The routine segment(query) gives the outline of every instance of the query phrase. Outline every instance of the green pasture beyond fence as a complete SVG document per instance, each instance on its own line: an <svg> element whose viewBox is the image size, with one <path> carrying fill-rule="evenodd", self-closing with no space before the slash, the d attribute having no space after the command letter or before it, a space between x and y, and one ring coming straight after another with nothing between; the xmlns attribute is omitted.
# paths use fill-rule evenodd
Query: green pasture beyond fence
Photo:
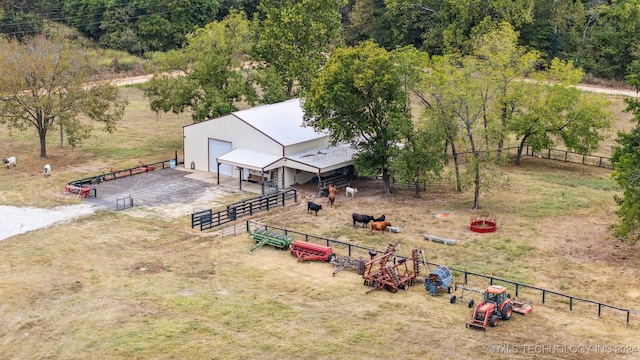
<svg viewBox="0 0 640 360"><path fill-rule="evenodd" d="M612 168L611 158L601 156L581 154L565 150L548 148L536 152L528 145L523 148L522 156L529 156L552 160L598 167L610 169ZM415 190L416 184L399 181L392 184L395 188L409 190ZM510 160L516 159L518 147L509 147L502 150ZM467 157L471 155L471 152L462 152L457 154L459 163L463 164L467 162ZM418 184L420 190L426 190L428 182L423 181Z"/></svg>
<svg viewBox="0 0 640 360"><path fill-rule="evenodd" d="M522 156L532 156L547 159L565 162L612 169L611 158L596 155L582 154L577 153L566 150L548 148L537 151L534 151L532 147L527 144L523 149ZM516 159L518 147L509 147L502 150L511 159ZM467 158L472 152L462 152L458 154L459 163L465 163Z"/></svg>
<svg viewBox="0 0 640 360"><path fill-rule="evenodd" d="M578 297L547 289L489 275L476 273L461 269L451 268L449 269L462 274L464 278L464 284L468 284L469 278L473 276L476 277L489 280L489 284L502 283L515 286L515 296L518 296L521 289L528 289L541 293L541 301L543 304L548 301L551 295L559 302L568 301L570 311L574 310L574 305L579 302L595 305L597 309L597 314L599 318L602 314L602 310L606 308L621 312L626 316L626 323L629 324L631 320L631 314L640 315L640 311L627 309L593 300ZM254 228L274 229L291 236L298 235L300 239L308 242L311 241L328 246L337 245L347 247L349 257L353 257L353 252L361 253L362 258L370 255L369 251L373 250L379 254L385 253L383 251L347 242L308 234L285 228L269 225L248 220L247 223L247 229L251 223ZM396 255L394 258L394 264L401 259L406 259L406 257ZM427 262L425 264L438 266L443 264Z"/></svg>

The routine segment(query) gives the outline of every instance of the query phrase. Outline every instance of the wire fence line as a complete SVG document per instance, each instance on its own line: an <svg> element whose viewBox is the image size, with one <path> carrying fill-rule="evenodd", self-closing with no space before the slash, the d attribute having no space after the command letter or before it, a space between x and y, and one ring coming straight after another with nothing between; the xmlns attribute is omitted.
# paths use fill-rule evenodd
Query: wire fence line
<svg viewBox="0 0 640 360"><path fill-rule="evenodd" d="M640 315L640 311L625 308L593 300L562 293L557 291L534 286L515 281L455 268L450 268L451 271L457 272L463 276L463 284L468 284L469 277L473 276L489 280L489 285L496 283L502 283L511 285L515 287L515 296L518 296L523 289L535 291L541 293L541 302L545 305L551 298L561 303L568 301L568 310L573 312L575 304L580 302L587 304L595 305L597 309L597 316L601 317L603 309L608 309L620 312L625 315L627 324L631 324L631 314ZM337 245L341 248L346 248L349 257L360 256L366 257L372 253L382 254L384 251L348 242L309 234L285 228L247 220L247 224L264 227L266 229L276 229L289 236L297 235L305 241L319 243L328 246L333 246ZM394 254L393 263L401 259L406 259L406 257ZM425 265L430 265L439 266L440 264L425 261Z"/></svg>

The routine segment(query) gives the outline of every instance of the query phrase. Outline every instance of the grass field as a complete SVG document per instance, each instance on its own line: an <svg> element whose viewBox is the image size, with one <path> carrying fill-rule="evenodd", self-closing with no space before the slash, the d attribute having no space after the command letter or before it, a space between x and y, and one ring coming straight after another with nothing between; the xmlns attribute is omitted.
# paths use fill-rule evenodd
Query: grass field
<svg viewBox="0 0 640 360"><path fill-rule="evenodd" d="M135 208L119 212L100 211L90 216L9 238L0 242L0 359L433 359L580 359L639 358L640 300L640 250L608 239L607 228L615 219L614 195L620 192L607 170L527 157L519 167L508 165L504 169L510 178L509 188L481 195L481 213L496 214L498 231L481 235L468 230L473 194L452 192L446 185L431 189L417 200L410 191L396 191L392 197L383 196L380 182L360 179L354 184L359 190L354 199L339 194L334 209L327 206L316 216L306 213L306 200L328 201L302 186L298 203L253 216L255 220L312 234L384 249L388 242L401 242L399 254L407 256L413 248L423 248L431 262L512 280L583 298L632 309L630 325L626 323L626 313L604 308L599 318L596 305L575 301L571 312L567 300L548 293L544 305L538 292L524 291L519 295L534 301L534 313L503 322L483 333L464 328L472 313L464 303L450 305L448 293L430 297L421 282L395 294L385 291L367 292L359 275L345 270L332 277L333 267L327 263L299 262L287 252L267 247L248 253L253 243L243 231L243 222L239 220L237 236L220 237L217 232L191 230L189 212L176 217L156 208ZM0 128L0 153L19 157L17 169L0 169L0 205L51 207L80 201L62 194L66 181L136 164L171 158L182 146L182 126L191 122L189 115L157 114L150 111L139 91L128 87L122 91L130 101L124 121L113 136L98 132L80 149L59 148L57 134L50 134L47 162L54 168L50 180L43 179L37 139L33 133L12 133ZM352 212L383 214L402 232L371 235L364 229L351 226ZM450 246L422 240L425 233L456 240L457 244ZM629 129L629 114L621 114L617 127ZM469 286L482 289L488 282L472 277ZM211 207L239 199L217 199ZM621 109L621 101L615 98L611 108ZM451 213L448 219L435 216L444 211Z"/></svg>

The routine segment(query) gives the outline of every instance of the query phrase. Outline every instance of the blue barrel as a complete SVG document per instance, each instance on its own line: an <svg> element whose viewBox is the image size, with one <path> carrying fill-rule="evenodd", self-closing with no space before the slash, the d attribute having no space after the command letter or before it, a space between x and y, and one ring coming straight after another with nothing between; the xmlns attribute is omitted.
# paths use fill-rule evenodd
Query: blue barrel
<svg viewBox="0 0 640 360"><path fill-rule="evenodd" d="M174 168L176 167L176 163L175 159L171 159L173 160L170 160L170 168Z"/></svg>

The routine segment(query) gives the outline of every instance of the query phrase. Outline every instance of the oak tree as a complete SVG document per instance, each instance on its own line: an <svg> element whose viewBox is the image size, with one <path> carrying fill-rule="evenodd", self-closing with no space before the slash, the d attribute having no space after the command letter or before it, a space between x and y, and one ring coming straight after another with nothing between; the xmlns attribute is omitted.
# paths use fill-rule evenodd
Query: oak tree
<svg viewBox="0 0 640 360"><path fill-rule="evenodd" d="M340 42L341 18L340 7L346 2L343 0L262 0L258 8L260 14L254 28L257 32L257 41L252 51L252 56L258 71L256 78L265 94L263 102L278 102L295 97L310 86L312 80L320 70L330 53Z"/></svg>
<svg viewBox="0 0 640 360"><path fill-rule="evenodd" d="M73 49L66 43L49 39L43 36L37 36L22 42L15 40L0 42L0 83L4 85L0 90L0 123L19 130L30 128L36 128L40 142L40 157L47 157L46 142L48 132L57 127L64 130L68 144L74 147L90 136L92 125L81 119L81 115L102 124L105 131L112 132L123 115L127 101L121 98L117 87L107 82L88 83L97 70L94 63L83 53Z"/></svg>
<svg viewBox="0 0 640 360"><path fill-rule="evenodd" d="M254 103L256 97L255 90L251 85L243 68L243 60L252 43L252 35L249 22L242 13L233 12L222 21L216 21L196 30L185 48L157 55L153 60L155 67L153 79L142 86L143 92L150 101L151 110L158 111L181 113L187 109L191 110L193 122L198 122L230 113L237 110L236 103L245 100L250 104ZM184 76L175 76L177 72Z"/></svg>
<svg viewBox="0 0 640 360"><path fill-rule="evenodd" d="M549 148L560 142L568 149L579 153L586 154L597 148L598 144L603 138L602 132L611 127L611 114L606 109L608 102L601 95L585 93L575 87L582 78L582 71L573 67L572 63L554 59L549 69L536 74L536 81L528 83L527 95L522 110L522 115L512 118L509 127L511 132L515 135L519 142L516 164L520 163L521 154L525 145L530 146L534 152L545 148Z"/></svg>
<svg viewBox="0 0 640 360"><path fill-rule="evenodd" d="M616 213L618 221L609 227L614 237L619 240L634 245L640 240L640 110L640 101L636 98L628 98L624 100L627 104L626 111L633 113L636 126L628 133L619 132L616 140L617 145L613 147L613 152L611 160L613 166L612 177L623 189L623 194L614 198L619 207ZM627 76L628 83L638 90L640 86L640 67L634 67L635 71Z"/></svg>
<svg viewBox="0 0 640 360"><path fill-rule="evenodd" d="M334 143L349 142L357 151L354 159L355 167L360 174L367 176L375 176L382 175L385 194L390 194L390 186L391 160L398 151L403 129L407 128L411 122L405 111L405 98L392 54L371 41L367 41L353 48L338 48L331 56L304 96L305 124L320 130L328 130Z"/></svg>

